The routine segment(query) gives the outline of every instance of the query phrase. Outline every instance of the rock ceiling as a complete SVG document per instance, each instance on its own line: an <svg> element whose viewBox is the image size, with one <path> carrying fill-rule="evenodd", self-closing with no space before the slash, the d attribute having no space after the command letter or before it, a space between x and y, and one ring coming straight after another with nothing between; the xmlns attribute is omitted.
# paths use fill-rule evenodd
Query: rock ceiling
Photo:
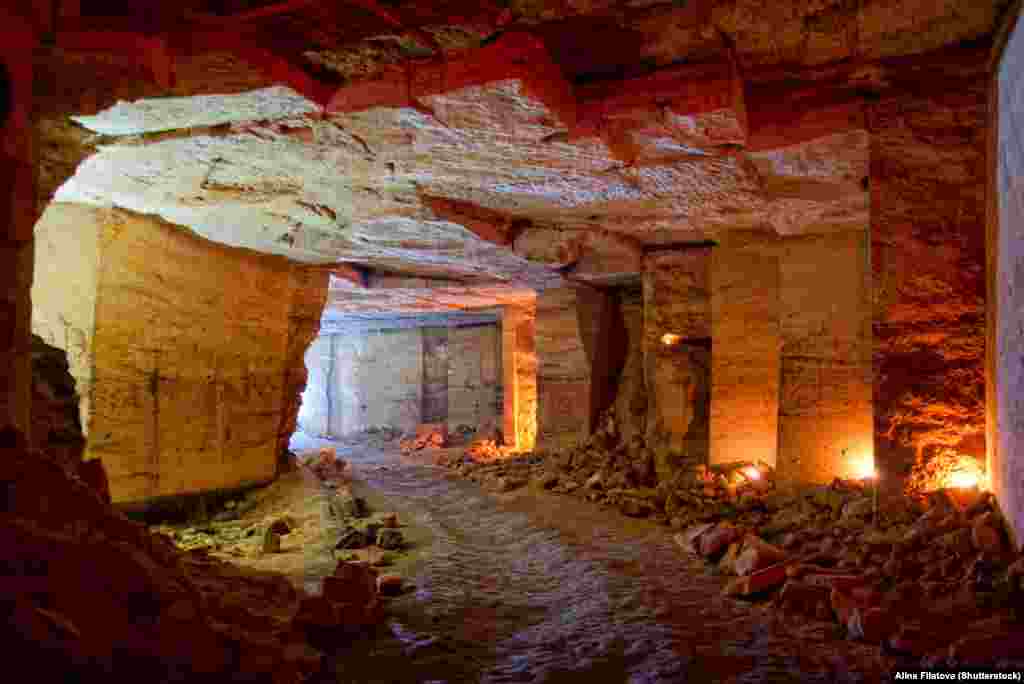
<svg viewBox="0 0 1024 684"><path fill-rule="evenodd" d="M304 93L281 86L222 96L142 99L74 119L105 141L55 196L57 200L116 206L159 216L213 240L317 264L350 263L381 271L445 280L451 299L439 304L444 288L411 288L379 305L420 311L425 293L434 310L500 303L561 282L560 265L592 281L639 271L644 247L716 239L733 229L768 229L782 235L867 228L869 137L860 118L822 127L811 103L828 97L819 110L842 114L866 86L877 97L916 74L912 56L987 35L999 14L997 4L948 0L836 2L693 2L685 3L632 2L513 2L505 9L472 3L460 17L459 3L345 3L348 13L307 3L222 3L220 15L193 2L186 14L195 25L215 27L229 18L247 21L252 42L263 36L274 51L269 70ZM354 295L332 296L335 307Z"/></svg>

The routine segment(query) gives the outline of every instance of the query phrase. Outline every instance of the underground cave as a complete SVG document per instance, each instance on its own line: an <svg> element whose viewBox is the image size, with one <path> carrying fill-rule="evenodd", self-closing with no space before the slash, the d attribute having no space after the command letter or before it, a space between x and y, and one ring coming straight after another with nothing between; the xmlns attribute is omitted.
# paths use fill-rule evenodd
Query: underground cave
<svg viewBox="0 0 1024 684"><path fill-rule="evenodd" d="M1023 32L1019 0L755 2L748 0L537 2L222 0L134 3L123 0L14 0L0 7L0 231L0 502L0 601L4 640L40 681L272 682L867 682L952 675L996 680L1024 673L1024 372Z"/></svg>

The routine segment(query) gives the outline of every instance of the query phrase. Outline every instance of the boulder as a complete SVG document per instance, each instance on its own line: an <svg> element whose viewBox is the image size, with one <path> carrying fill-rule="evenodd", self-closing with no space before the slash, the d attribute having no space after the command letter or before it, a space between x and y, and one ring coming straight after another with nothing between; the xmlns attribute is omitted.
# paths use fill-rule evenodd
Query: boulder
<svg viewBox="0 0 1024 684"><path fill-rule="evenodd" d="M971 527L971 537L974 549L991 554L999 554L1003 549L1003 542L999 527L994 516L990 511L979 515L974 520Z"/></svg>
<svg viewBox="0 0 1024 684"><path fill-rule="evenodd" d="M699 543L700 545L700 555L707 557L711 557L716 556L724 551L733 542L739 539L742 534L741 530L729 523L724 522L718 524L711 530L701 535Z"/></svg>
<svg viewBox="0 0 1024 684"><path fill-rule="evenodd" d="M787 558L786 552L780 548L770 544L753 535L747 535L744 539L743 548L736 560L734 565L736 574L743 576L750 574L781 562Z"/></svg>
<svg viewBox="0 0 1024 684"><path fill-rule="evenodd" d="M830 596L830 590L824 587L816 586L794 579L788 579L782 589L776 602L777 608L785 613L818 619L831 619Z"/></svg>
<svg viewBox="0 0 1024 684"><path fill-rule="evenodd" d="M852 500L845 504L842 509L842 519L847 519L861 517L869 517L873 515L874 509L874 501L872 497L867 496Z"/></svg>
<svg viewBox="0 0 1024 684"><path fill-rule="evenodd" d="M702 537L716 527L716 523L704 523L693 526L681 533L674 535L674 539L679 546L686 551L695 554L700 554L700 541Z"/></svg>
<svg viewBox="0 0 1024 684"><path fill-rule="evenodd" d="M724 574L734 575L739 574L750 574L748 573L737 573L736 568L736 561L740 554L740 550L743 545L739 542L733 542L723 555L718 565L719 571Z"/></svg>
<svg viewBox="0 0 1024 684"><path fill-rule="evenodd" d="M394 574L383 574L377 580L377 584L378 592L382 595L391 596L400 594L403 588L403 579L400 575Z"/></svg>
<svg viewBox="0 0 1024 684"><path fill-rule="evenodd" d="M340 614L334 603L324 596L309 596L301 600L298 612L293 619L293 624L301 628L311 627L323 629L335 629L341 624Z"/></svg>

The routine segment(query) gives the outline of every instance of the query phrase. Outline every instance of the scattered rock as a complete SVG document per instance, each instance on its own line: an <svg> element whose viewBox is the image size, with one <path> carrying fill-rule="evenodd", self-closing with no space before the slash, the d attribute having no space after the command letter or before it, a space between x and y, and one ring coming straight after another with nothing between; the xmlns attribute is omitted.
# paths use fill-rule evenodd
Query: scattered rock
<svg viewBox="0 0 1024 684"><path fill-rule="evenodd" d="M333 548L336 550L345 550L358 549L367 546L367 535L363 532L351 527L344 530Z"/></svg>
<svg viewBox="0 0 1024 684"><path fill-rule="evenodd" d="M1002 537L999 530L992 513L988 512L977 516L972 523L971 534L972 542L975 549L991 554L997 554L1001 552L1003 547Z"/></svg>
<svg viewBox="0 0 1024 684"><path fill-rule="evenodd" d="M398 514L393 512L389 512L382 516L382 523L385 528L393 529L399 527L399 519Z"/></svg>
<svg viewBox="0 0 1024 684"><path fill-rule="evenodd" d="M787 558L786 552L782 549L768 543L753 535L748 535L744 538L743 549L737 558L734 565L736 574L741 575L748 575L781 562Z"/></svg>
<svg viewBox="0 0 1024 684"><path fill-rule="evenodd" d="M707 557L715 557L729 547L727 546L740 538L742 534L741 530L729 523L720 523L710 530L700 536L700 555Z"/></svg>
<svg viewBox="0 0 1024 684"><path fill-rule="evenodd" d="M269 530L281 536L288 534L298 527L298 523L290 515L273 520L268 527Z"/></svg>
<svg viewBox="0 0 1024 684"><path fill-rule="evenodd" d="M543 489L549 490L555 487L559 483L559 478L557 474L550 472L544 472L537 480L537 485Z"/></svg>
<svg viewBox="0 0 1024 684"><path fill-rule="evenodd" d="M497 479L495 484L497 491L504 493L516 490L526 485L528 481L524 478L512 476L504 476Z"/></svg>
<svg viewBox="0 0 1024 684"><path fill-rule="evenodd" d="M394 550L401 549L404 544L404 539L401 531L394 529L386 528L379 531L377 537L377 544L380 548L388 550Z"/></svg>
<svg viewBox="0 0 1024 684"><path fill-rule="evenodd" d="M818 619L831 619L832 615L830 604L830 589L820 586L816 586L799 580L789 579L785 583L777 599L776 606L784 612L791 614Z"/></svg>
<svg viewBox="0 0 1024 684"><path fill-rule="evenodd" d="M269 529L264 534L261 550L263 554L270 554L279 553L281 550L281 536Z"/></svg>
<svg viewBox="0 0 1024 684"><path fill-rule="evenodd" d="M728 596L751 597L781 586L787 579L785 564L779 564L743 577L738 577L728 583L723 590L723 594Z"/></svg>
<svg viewBox="0 0 1024 684"><path fill-rule="evenodd" d="M405 453L426 449L439 449L444 447L449 443L447 423L420 424L416 429L415 436L409 439L400 440L399 447Z"/></svg>
<svg viewBox="0 0 1024 684"><path fill-rule="evenodd" d="M380 576L377 580L377 585L379 593L383 595L393 596L401 593L403 588L403 579L400 575L394 574L386 574Z"/></svg>

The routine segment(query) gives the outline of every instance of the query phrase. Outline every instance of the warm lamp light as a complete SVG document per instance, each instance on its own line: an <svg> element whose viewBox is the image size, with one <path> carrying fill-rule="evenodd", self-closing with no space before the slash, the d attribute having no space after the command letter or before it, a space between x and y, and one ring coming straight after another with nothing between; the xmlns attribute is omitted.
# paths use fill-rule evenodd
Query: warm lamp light
<svg viewBox="0 0 1024 684"><path fill-rule="evenodd" d="M878 472L871 457L865 457L858 459L854 459L851 464L851 469L855 479L878 479Z"/></svg>
<svg viewBox="0 0 1024 684"><path fill-rule="evenodd" d="M976 487L979 485L979 479L976 473L965 471L957 471L951 474L949 482L951 487L965 489Z"/></svg>
<svg viewBox="0 0 1024 684"><path fill-rule="evenodd" d="M756 467L752 466L748 466L742 470L743 474L750 480L759 480L761 477L761 473Z"/></svg>
<svg viewBox="0 0 1024 684"><path fill-rule="evenodd" d="M661 338L662 344L666 346L671 346L677 344L681 340L681 336L677 334L669 333L665 333Z"/></svg>

